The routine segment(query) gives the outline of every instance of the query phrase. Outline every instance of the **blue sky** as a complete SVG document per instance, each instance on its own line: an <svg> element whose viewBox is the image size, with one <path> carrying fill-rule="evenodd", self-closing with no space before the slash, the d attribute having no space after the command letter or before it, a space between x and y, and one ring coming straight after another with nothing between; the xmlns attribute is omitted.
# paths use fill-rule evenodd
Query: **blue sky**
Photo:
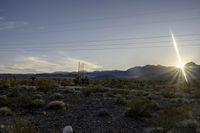
<svg viewBox="0 0 200 133"><path fill-rule="evenodd" d="M19 0L15 1L11 0L0 0L0 73L34 73L60 71L76 71L79 60L85 64L85 69L89 71L98 70L108 70L115 69L124 70L134 66L150 64L158 64L170 66L175 65L178 63L169 32L170 27L172 29L178 43L182 60L185 62L193 61L200 64L200 49L199 45L200 33L200 0L140 0L83 0L41 0Z"/></svg>

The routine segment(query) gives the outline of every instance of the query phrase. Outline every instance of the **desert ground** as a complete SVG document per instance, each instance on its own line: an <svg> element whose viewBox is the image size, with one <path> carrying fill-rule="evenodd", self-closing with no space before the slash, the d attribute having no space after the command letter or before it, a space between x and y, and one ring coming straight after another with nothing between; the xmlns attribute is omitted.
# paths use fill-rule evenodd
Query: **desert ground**
<svg viewBox="0 0 200 133"><path fill-rule="evenodd" d="M200 81L191 81L187 83L183 81L176 82L166 81L150 81L123 79L90 79L86 81L79 81L79 79L67 78L28 78L24 79L20 78L0 78L0 133L62 133L64 126L71 126L75 133L200 133L200 114L199 110L200 106Z"/></svg>

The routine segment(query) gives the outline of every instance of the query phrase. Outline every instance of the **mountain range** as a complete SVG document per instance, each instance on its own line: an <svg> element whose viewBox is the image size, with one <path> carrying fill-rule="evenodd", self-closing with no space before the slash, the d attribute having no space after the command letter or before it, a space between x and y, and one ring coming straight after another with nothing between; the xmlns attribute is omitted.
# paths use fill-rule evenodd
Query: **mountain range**
<svg viewBox="0 0 200 133"><path fill-rule="evenodd" d="M39 77L56 77L76 77L79 73L79 75L86 76L90 78L99 78L97 79L104 78L112 78L131 79L151 80L167 80L174 79L183 78L183 74L181 69L173 66L153 65L148 65L144 66L139 66L128 69L124 71L118 70L103 71L85 72L76 73L78 72L57 72L51 73L31 74L0 74L0 77L14 77L12 76L24 78L25 77L34 77L32 76ZM193 62L188 62L190 63L185 64L184 71L185 69L186 74L188 79L200 79L200 66Z"/></svg>

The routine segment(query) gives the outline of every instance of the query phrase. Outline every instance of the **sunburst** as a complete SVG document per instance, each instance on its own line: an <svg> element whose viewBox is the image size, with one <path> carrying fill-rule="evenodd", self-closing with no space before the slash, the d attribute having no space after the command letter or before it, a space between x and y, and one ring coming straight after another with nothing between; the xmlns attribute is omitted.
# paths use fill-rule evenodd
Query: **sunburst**
<svg viewBox="0 0 200 133"><path fill-rule="evenodd" d="M177 57L179 64L177 65L179 69L180 67L181 70L183 75L186 82L188 82L188 80L185 72L184 65L181 59L180 53L178 47L175 37L172 31L170 30L173 42L174 48L176 52Z"/></svg>

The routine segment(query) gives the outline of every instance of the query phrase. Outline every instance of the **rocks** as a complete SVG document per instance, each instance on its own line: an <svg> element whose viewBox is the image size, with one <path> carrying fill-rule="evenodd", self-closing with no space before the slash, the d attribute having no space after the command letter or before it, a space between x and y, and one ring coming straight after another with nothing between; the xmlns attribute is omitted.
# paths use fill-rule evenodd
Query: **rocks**
<svg viewBox="0 0 200 133"><path fill-rule="evenodd" d="M72 126L68 125L69 126L65 126L63 130L63 133L73 133L73 129Z"/></svg>

